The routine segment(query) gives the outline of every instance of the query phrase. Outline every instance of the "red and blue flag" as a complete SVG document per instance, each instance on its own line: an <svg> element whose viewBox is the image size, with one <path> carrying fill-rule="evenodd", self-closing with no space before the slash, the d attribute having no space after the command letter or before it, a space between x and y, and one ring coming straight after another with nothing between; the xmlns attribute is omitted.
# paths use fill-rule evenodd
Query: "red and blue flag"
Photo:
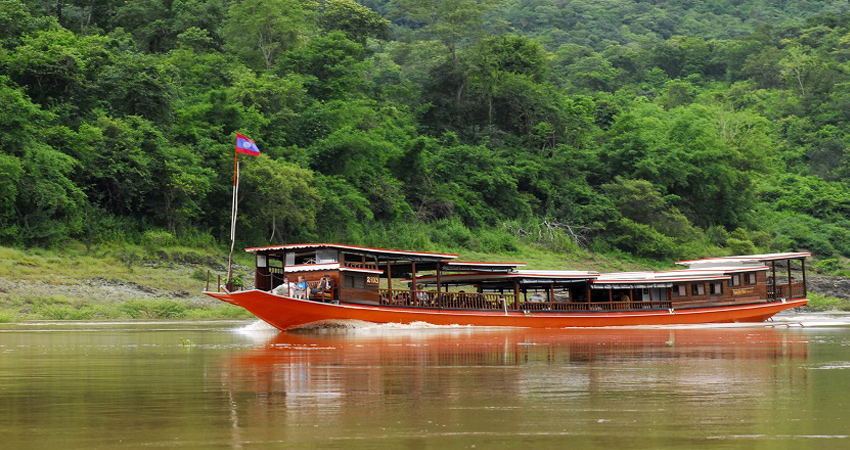
<svg viewBox="0 0 850 450"><path fill-rule="evenodd" d="M260 151L255 142L248 138L240 134L237 134L236 145L235 151L238 153L242 153L252 155L259 155Z"/></svg>

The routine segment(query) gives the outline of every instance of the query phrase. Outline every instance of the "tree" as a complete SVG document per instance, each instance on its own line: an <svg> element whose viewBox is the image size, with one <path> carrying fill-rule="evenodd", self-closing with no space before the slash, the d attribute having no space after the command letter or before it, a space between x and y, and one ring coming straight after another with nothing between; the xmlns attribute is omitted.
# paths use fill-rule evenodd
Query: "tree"
<svg viewBox="0 0 850 450"><path fill-rule="evenodd" d="M317 3L311 0L242 0L232 2L228 10L227 19L223 29L223 34L233 52L240 55L250 65L257 69L263 67L267 70L271 69L281 53L295 48L303 42L307 36L313 32Z"/></svg>
<svg viewBox="0 0 850 450"><path fill-rule="evenodd" d="M366 54L366 50L363 45L348 39L341 31L334 31L313 39L302 47L286 53L280 63L279 73L295 73L307 75L305 84L309 94L318 99L324 100L354 97L362 82L362 60Z"/></svg>
<svg viewBox="0 0 850 450"><path fill-rule="evenodd" d="M429 34L442 43L449 54L452 67L457 69L458 61L458 51L464 43L471 44L474 37L480 36L483 31L483 16L493 4L493 0L393 0L394 5L411 21L423 24L423 31Z"/></svg>
<svg viewBox="0 0 850 450"><path fill-rule="evenodd" d="M93 105L94 97L89 90L93 81L102 67L110 61L111 55L107 49L108 39L100 36L79 36L61 27L37 32L22 38L22 43L9 53L5 61L5 67L10 77L20 85L27 87L27 93L35 102L43 104L54 104L67 101L73 108L85 110Z"/></svg>
<svg viewBox="0 0 850 450"><path fill-rule="evenodd" d="M159 182L159 190L161 194L161 202L149 198L152 216L159 218L169 232L175 235L183 229L192 224L192 220L201 216L200 200L208 194L214 174L212 170L201 166L200 156L189 147L174 144L170 144L161 148L152 172Z"/></svg>
<svg viewBox="0 0 850 450"><path fill-rule="evenodd" d="M293 241L309 236L315 232L318 206L321 200L316 189L313 185L313 176L311 172L279 160L273 160L262 154L245 162L241 173L240 192L239 220L246 231L244 234L246 242L270 242ZM322 220L334 220L331 218L322 218Z"/></svg>
<svg viewBox="0 0 850 450"><path fill-rule="evenodd" d="M347 38L364 45L367 38L387 39L389 35L389 21L367 7L352 0L324 0L324 8L319 16L319 24L327 30L338 30L344 32Z"/></svg>
<svg viewBox="0 0 850 450"><path fill-rule="evenodd" d="M782 76L785 77L787 83L795 89L802 95L806 95L809 89L809 85L812 80L816 66L816 62L806 49L798 45L787 47L785 52L785 56L779 61L779 65Z"/></svg>

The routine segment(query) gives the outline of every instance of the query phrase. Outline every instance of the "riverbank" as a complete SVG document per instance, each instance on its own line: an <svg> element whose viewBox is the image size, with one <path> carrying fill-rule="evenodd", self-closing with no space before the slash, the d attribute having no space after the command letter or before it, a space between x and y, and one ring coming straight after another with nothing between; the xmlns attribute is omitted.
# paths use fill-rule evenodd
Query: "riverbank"
<svg viewBox="0 0 850 450"><path fill-rule="evenodd" d="M224 319L247 318L253 317L240 308L219 302L202 294L209 272L214 287L216 274L223 273L224 265L212 251L185 248L147 249L134 247L87 249L83 247L71 246L60 251L39 249L23 250L0 247L0 322L34 319L65 320L130 319ZM245 271L247 267L239 265L236 270Z"/></svg>
<svg viewBox="0 0 850 450"><path fill-rule="evenodd" d="M140 319L245 319L253 317L243 309L219 302L203 294L209 278L209 289L215 289L217 277L225 273L226 256L216 249L128 247L91 249L81 245L68 245L60 251L39 249L25 250L0 247L0 323L34 319L61 320ZM465 258L476 260L525 260L531 269L587 269L606 271L649 270L667 268L663 263L641 260L632 260L587 252L564 254L529 246L514 254L498 255L460 251ZM811 271L808 280L813 293L810 297L810 311L850 310L850 278L824 275ZM251 256L237 253L234 273L244 278L250 285Z"/></svg>

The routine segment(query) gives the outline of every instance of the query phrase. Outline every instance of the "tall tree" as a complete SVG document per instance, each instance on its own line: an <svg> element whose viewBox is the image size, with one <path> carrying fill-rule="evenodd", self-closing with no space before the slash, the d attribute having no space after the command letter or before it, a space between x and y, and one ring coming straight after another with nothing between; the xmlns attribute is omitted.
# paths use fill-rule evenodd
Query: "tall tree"
<svg viewBox="0 0 850 450"><path fill-rule="evenodd" d="M318 4L313 0L239 0L230 4L225 25L222 32L231 50L242 56L245 61L257 68L271 69L280 54L297 46L316 29L315 21Z"/></svg>

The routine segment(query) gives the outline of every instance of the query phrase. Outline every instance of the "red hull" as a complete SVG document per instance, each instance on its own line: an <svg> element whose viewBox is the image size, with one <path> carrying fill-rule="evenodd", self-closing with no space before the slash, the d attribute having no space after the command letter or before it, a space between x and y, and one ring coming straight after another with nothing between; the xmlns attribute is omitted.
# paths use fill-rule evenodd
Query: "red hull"
<svg viewBox="0 0 850 450"><path fill-rule="evenodd" d="M346 303L334 304L280 297L258 289L228 293L206 292L210 296L244 308L268 323L282 330L310 323L326 320L358 320L376 323L401 323L422 322L438 325L464 325L537 328L595 327L618 326L661 325L742 322L761 322L784 310L807 305L808 299L796 299L785 302L682 310L671 313L667 311L562 313L543 312L521 313L515 312L436 310L360 305Z"/></svg>

